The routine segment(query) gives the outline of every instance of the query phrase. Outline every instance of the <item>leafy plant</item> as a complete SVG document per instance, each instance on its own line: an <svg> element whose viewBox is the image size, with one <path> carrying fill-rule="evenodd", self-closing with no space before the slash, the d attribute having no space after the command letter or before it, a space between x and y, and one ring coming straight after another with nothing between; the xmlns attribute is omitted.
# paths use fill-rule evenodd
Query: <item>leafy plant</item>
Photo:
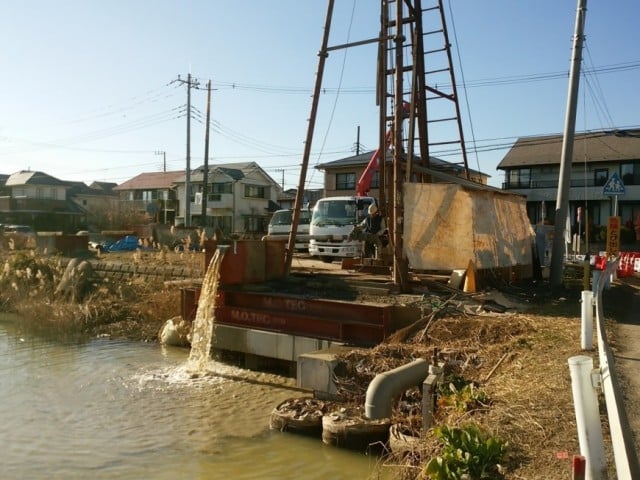
<svg viewBox="0 0 640 480"><path fill-rule="evenodd" d="M458 381L453 381L443 385L439 392L438 407L448 409L454 409L458 412L463 413L481 407L485 406L490 402L485 392L477 388L473 383L469 382L463 384Z"/></svg>
<svg viewBox="0 0 640 480"><path fill-rule="evenodd" d="M469 424L462 427L452 427L443 426L435 428L435 435L443 445L442 454L431 459L428 463L424 472L432 480L480 480L501 478L499 463L505 455L507 446L506 442L481 430L477 425Z"/></svg>

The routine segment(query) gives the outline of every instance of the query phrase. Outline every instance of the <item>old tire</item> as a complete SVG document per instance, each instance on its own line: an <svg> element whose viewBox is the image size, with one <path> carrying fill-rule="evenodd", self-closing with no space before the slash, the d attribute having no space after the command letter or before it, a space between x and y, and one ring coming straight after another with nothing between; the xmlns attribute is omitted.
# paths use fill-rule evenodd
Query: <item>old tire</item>
<svg viewBox="0 0 640 480"><path fill-rule="evenodd" d="M326 415L322 419L322 439L323 443L335 446L349 449L362 451L373 450L380 450L384 449L389 437L390 419L374 420L370 420L358 415L353 416L339 412L334 412Z"/></svg>
<svg viewBox="0 0 640 480"><path fill-rule="evenodd" d="M389 449L391 453L398 457L403 458L407 456L415 454L419 451L420 447L421 438L410 434L406 430L402 424L392 424L389 430Z"/></svg>
<svg viewBox="0 0 640 480"><path fill-rule="evenodd" d="M276 429L281 431L317 437L319 438L322 433L322 418L328 409L331 403L313 398L292 398L281 402L272 412L270 418L269 425L271 429Z"/></svg>

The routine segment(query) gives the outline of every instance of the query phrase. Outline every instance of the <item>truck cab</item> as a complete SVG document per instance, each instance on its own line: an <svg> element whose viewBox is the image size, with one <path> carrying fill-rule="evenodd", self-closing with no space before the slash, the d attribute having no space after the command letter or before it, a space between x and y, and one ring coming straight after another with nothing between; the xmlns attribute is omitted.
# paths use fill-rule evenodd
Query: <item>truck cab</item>
<svg viewBox="0 0 640 480"><path fill-rule="evenodd" d="M280 236L288 238L292 227L293 211L292 209L284 209L275 211L268 225L268 235L276 237ZM308 209L302 209L300 212L299 221L297 231L297 235L304 236L309 235L310 213ZM308 248L308 243L305 239L304 241L296 237L295 250L307 252Z"/></svg>
<svg viewBox="0 0 640 480"><path fill-rule="evenodd" d="M362 241L348 238L355 227L366 217L369 205L378 203L374 197L342 196L339 197L326 197L317 201L312 212L309 230L310 237L309 250L310 255L321 258L324 262L331 262L335 259L359 257L362 253Z"/></svg>

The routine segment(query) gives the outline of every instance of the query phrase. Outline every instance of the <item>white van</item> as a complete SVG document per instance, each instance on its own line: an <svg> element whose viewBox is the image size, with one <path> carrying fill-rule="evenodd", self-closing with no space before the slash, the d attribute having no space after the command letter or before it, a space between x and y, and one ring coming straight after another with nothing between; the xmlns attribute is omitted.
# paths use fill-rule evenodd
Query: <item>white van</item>
<svg viewBox="0 0 640 480"><path fill-rule="evenodd" d="M293 209L282 209L284 210L279 210L274 213L268 225L268 236L289 236L291 229L293 213ZM308 210L301 210L300 215L299 222L296 234L309 235L310 213ZM306 252L308 251L308 242L308 241L295 242L295 249Z"/></svg>

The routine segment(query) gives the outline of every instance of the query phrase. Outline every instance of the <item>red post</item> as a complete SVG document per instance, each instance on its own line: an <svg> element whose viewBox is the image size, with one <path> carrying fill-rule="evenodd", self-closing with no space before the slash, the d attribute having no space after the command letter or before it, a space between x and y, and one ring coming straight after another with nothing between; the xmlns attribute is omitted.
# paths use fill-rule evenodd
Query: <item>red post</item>
<svg viewBox="0 0 640 480"><path fill-rule="evenodd" d="M572 463L572 480L585 480L586 464L586 460L584 456L578 455L574 455Z"/></svg>

